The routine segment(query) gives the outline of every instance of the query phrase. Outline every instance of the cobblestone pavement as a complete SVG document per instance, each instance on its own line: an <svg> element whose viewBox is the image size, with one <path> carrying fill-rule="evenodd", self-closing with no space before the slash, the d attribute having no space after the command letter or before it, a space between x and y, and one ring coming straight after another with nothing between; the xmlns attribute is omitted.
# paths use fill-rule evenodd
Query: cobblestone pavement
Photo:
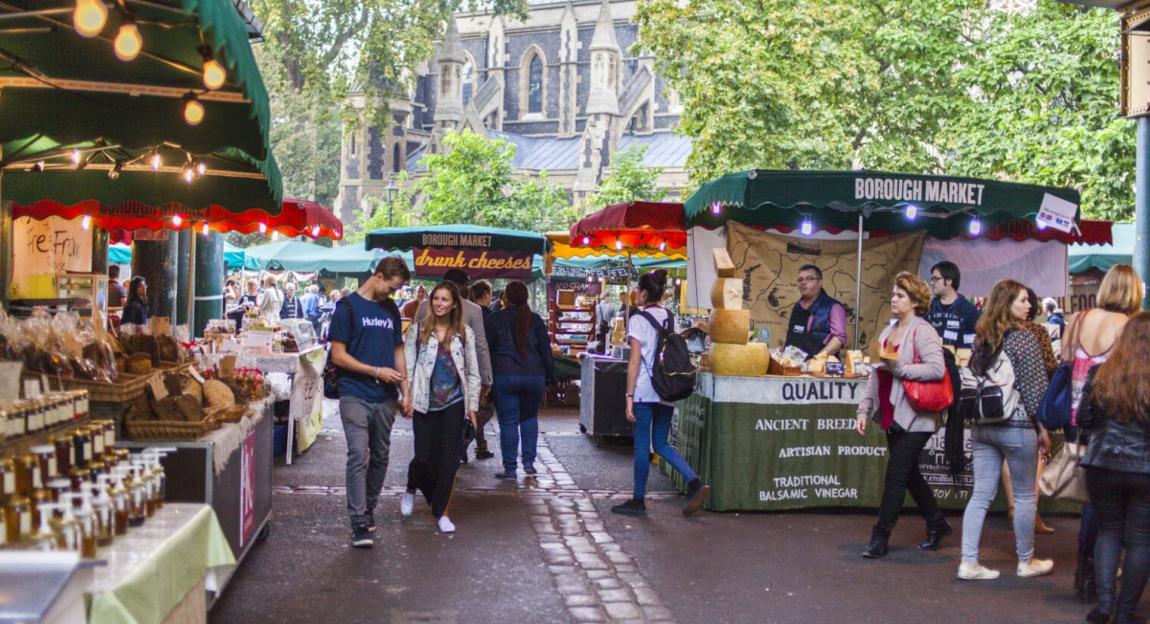
<svg viewBox="0 0 1150 624"><path fill-rule="evenodd" d="M401 420L393 433L391 463L377 513L376 547L369 551L349 549L343 483L344 444L338 418L329 418L319 441L292 466L277 465L274 478L272 531L268 541L255 548L210 614L212 622L402 623L415 622L836 622L1080 622L1089 608L1071 598L1075 519L1047 519L1060 530L1054 537L1039 537L1038 555L1056 559L1055 575L1026 581L1009 574L1013 541L1004 519L992 517L983 541L984 563L1005 570L1001 581L983 584L956 582L957 537L936 553L920 553L911 545L921 539L919 522L908 516L896 532L891 555L879 563L858 558L874 518L865 514L700 514L685 520L678 512L683 500L659 470L651 470L648 518L611 515L608 507L628 498L631 484L630 446L625 442L595 442L579 433L576 414L549 411L542 419L537 477L505 482L492 478L500 466L494 424L487 433L498 458L461 466L450 513L459 530L453 535L440 535L421 498L411 519L402 519L397 510L411 456L410 424Z"/></svg>

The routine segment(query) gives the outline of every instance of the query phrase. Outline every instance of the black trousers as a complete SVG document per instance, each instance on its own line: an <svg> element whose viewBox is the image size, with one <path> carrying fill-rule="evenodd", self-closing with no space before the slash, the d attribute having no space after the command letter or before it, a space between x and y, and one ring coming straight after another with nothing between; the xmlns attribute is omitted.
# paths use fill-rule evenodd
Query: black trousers
<svg viewBox="0 0 1150 624"><path fill-rule="evenodd" d="M934 433L908 432L895 423L887 432L889 454L885 477L885 482L876 529L886 536L892 532L900 516L906 495L909 491L921 515L927 521L928 529L938 528L945 524L945 518L939 508L932 489L922 476L919 466L920 453Z"/></svg>
<svg viewBox="0 0 1150 624"><path fill-rule="evenodd" d="M424 413L416 413L413 420L414 446L414 457L409 465L407 490L412 491L418 489L423 493L436 518L445 515L452 495L455 476L460 464L460 457L463 447L464 405L461 401L443 410Z"/></svg>
<svg viewBox="0 0 1150 624"><path fill-rule="evenodd" d="M1114 604L1119 563L1124 548L1125 554L1122 565L1121 587L1117 594L1116 613L1127 618L1133 617L1150 574L1150 475L1116 471L1095 467L1086 467L1087 488L1098 520L1098 535L1094 553L1095 572L1100 604Z"/></svg>

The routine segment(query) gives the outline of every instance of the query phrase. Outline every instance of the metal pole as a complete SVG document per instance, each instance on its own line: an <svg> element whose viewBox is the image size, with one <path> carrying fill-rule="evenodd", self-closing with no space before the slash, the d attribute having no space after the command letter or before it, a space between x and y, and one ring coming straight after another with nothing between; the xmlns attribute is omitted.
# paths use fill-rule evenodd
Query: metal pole
<svg viewBox="0 0 1150 624"><path fill-rule="evenodd" d="M388 228L392 227L393 223L393 211L394 199L390 199L388 202Z"/></svg>
<svg viewBox="0 0 1150 624"><path fill-rule="evenodd" d="M858 215L857 257L856 274L856 281L854 315L854 333L853 348L858 351L859 347L860 332L861 284L864 228L864 216L860 208Z"/></svg>
<svg viewBox="0 0 1150 624"><path fill-rule="evenodd" d="M189 246L189 255L187 259L189 264L188 273L188 280L187 313L186 317L188 330L188 337L189 341L195 341L195 323L194 319L195 307L196 252L198 235L193 224L190 229L191 234Z"/></svg>
<svg viewBox="0 0 1150 624"><path fill-rule="evenodd" d="M1135 223L1136 239L1133 252L1133 264L1144 284L1150 275L1150 118L1144 116L1137 119L1136 147ZM1143 309L1150 309L1150 296L1146 296L1144 287Z"/></svg>

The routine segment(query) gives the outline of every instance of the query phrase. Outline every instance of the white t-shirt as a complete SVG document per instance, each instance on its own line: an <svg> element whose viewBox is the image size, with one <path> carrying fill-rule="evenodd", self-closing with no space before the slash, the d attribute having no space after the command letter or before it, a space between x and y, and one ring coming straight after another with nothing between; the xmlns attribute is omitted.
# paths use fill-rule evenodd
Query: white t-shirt
<svg viewBox="0 0 1150 624"><path fill-rule="evenodd" d="M633 401L637 403L661 403L667 405L673 404L662 401L653 387L651 380L651 374L659 333L649 320L637 313L630 318L628 325L628 337L639 341L641 348L641 366L636 385ZM652 306L645 309L661 326L669 316L669 312L664 308L657 306Z"/></svg>

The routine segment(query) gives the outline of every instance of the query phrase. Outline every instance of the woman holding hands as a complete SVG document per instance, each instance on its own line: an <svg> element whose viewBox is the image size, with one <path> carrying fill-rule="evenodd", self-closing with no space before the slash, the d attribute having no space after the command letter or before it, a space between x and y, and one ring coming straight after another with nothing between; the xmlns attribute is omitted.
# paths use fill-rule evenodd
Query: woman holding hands
<svg viewBox="0 0 1150 624"><path fill-rule="evenodd" d="M435 286L430 295L430 304L424 317L416 321L406 334L405 351L411 390L403 399L403 415L413 419L414 457L409 465L407 491L401 501L401 515L410 516L414 507L414 496L417 489L423 492L442 533L453 533L455 528L447 513L463 446L465 419L475 425L479 401L480 383L474 333L463 322L462 299L456 284L445 281Z"/></svg>

